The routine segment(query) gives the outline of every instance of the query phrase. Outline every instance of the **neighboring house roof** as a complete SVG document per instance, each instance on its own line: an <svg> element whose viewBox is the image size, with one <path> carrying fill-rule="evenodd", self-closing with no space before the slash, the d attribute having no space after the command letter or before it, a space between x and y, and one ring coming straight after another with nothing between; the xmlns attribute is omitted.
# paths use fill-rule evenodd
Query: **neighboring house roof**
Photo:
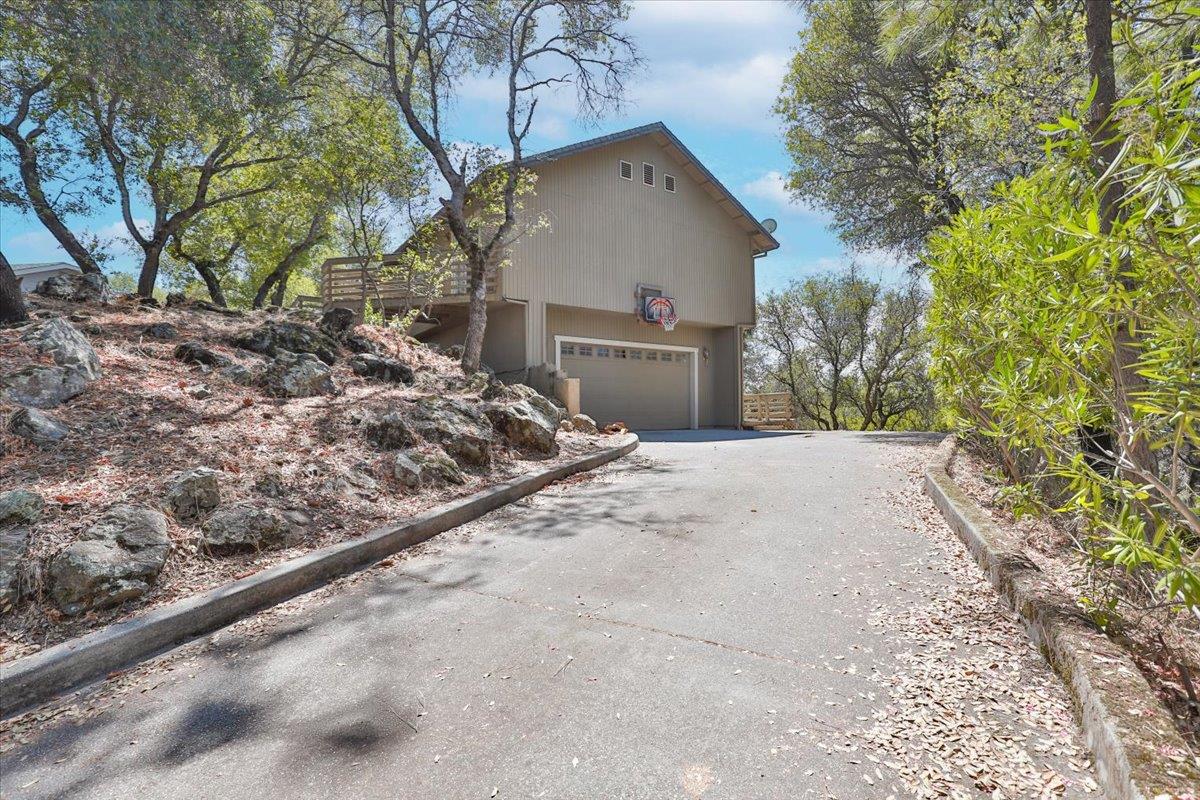
<svg viewBox="0 0 1200 800"><path fill-rule="evenodd" d="M737 199L661 121L648 124L529 156L525 160L527 165L553 161L589 150L645 136L651 136L671 156L712 196L714 200L742 225L752 237L756 253L765 253L779 247L779 243L763 226Z"/></svg>
<svg viewBox="0 0 1200 800"><path fill-rule="evenodd" d="M12 270L17 277L58 270L64 270L76 272L82 272L76 264L65 262L34 262L32 263L25 263L11 264Z"/></svg>

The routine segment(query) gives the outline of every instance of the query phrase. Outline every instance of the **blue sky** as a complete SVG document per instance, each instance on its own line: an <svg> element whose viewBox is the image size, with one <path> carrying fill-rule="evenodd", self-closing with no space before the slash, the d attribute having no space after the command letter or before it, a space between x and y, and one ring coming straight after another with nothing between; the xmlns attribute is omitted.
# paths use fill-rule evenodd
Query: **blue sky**
<svg viewBox="0 0 1200 800"><path fill-rule="evenodd" d="M573 94L547 98L540 103L527 151L538 151L654 121L663 121L758 218L772 217L779 221L780 248L756 263L759 292L784 286L789 279L838 266L849 255L835 236L826 230L822 212L791 203L782 184L790 162L783 147L779 123L771 109L804 18L790 5L769 0L643 0L635 4L628 25L646 62L642 72L630 81L626 109L593 125L582 125L575 119ZM482 78L466 82L454 115L455 138L499 145L505 142L502 97L493 81ZM0 208L0 246L12 262L63 260L64 254L37 220ZM114 267L130 270L139 262L119 240L125 232L116 206L97 210L90 218L72 222L113 240ZM899 272L883 254L864 253L857 258L872 273L887 276ZM134 217L149 216L143 208Z"/></svg>

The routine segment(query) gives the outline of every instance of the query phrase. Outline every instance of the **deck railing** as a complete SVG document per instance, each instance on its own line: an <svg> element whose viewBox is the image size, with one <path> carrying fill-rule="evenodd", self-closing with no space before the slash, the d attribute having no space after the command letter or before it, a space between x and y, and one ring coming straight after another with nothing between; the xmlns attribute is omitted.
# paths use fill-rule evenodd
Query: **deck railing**
<svg viewBox="0 0 1200 800"><path fill-rule="evenodd" d="M348 257L328 259L321 267L321 299L325 307L341 306L362 309L369 303L380 304L387 310L406 305L415 306L430 303L461 303L468 301L469 281L465 266L456 266L439 282L430 283L429 277L421 276L410 278L403 276L381 277L387 262ZM487 288L489 300L499 296L499 277L489 280Z"/></svg>
<svg viewBox="0 0 1200 800"><path fill-rule="evenodd" d="M743 399L743 426L761 430L773 429L778 430L796 429L795 411L791 394L785 391L777 393L764 393L744 394Z"/></svg>

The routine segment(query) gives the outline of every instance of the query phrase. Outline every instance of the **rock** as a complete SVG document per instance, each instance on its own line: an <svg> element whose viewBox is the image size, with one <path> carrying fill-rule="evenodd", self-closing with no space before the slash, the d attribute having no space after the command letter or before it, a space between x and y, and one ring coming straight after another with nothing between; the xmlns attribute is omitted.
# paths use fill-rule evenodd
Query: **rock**
<svg viewBox="0 0 1200 800"><path fill-rule="evenodd" d="M164 500L176 518L182 520L192 519L215 508L220 504L221 496L219 482L220 473L216 470L205 467L197 467L174 474L165 487Z"/></svg>
<svg viewBox="0 0 1200 800"><path fill-rule="evenodd" d="M43 510L45 503L41 495L31 491L22 489L18 489L0 493L0 526L33 523L39 519Z"/></svg>
<svg viewBox="0 0 1200 800"><path fill-rule="evenodd" d="M575 415L570 419L575 431L587 434L598 434L598 428L594 419L589 416L580 413Z"/></svg>
<svg viewBox="0 0 1200 800"><path fill-rule="evenodd" d="M484 371L479 371L468 377L464 390L468 393L482 394L487 390L491 381L491 375Z"/></svg>
<svg viewBox="0 0 1200 800"><path fill-rule="evenodd" d="M355 353L377 355L377 349L375 343L367 337L357 334L346 335L342 340L342 344L348 349Z"/></svg>
<svg viewBox="0 0 1200 800"><path fill-rule="evenodd" d="M209 385L202 383L189 386L184 389L184 393L194 399L207 399L213 395Z"/></svg>
<svg viewBox="0 0 1200 800"><path fill-rule="evenodd" d="M247 550L258 550L281 544L287 526L283 517L273 509L256 506L250 503L239 503L216 511L204 525L202 537L204 543L211 552L221 554Z"/></svg>
<svg viewBox="0 0 1200 800"><path fill-rule="evenodd" d="M405 364L393 359L384 358L368 353L359 353L350 358L347 363L356 375L367 377L371 377L394 383L412 384L414 377L413 370Z"/></svg>
<svg viewBox="0 0 1200 800"><path fill-rule="evenodd" d="M524 400L510 404L491 404L485 412L495 428L503 434L512 445L521 449L532 450L542 453L551 453L554 449L559 420L556 414L550 414L529 400Z"/></svg>
<svg viewBox="0 0 1200 800"><path fill-rule="evenodd" d="M69 273L49 277L35 288L35 292L44 296L80 302L93 302L108 303L113 298L105 276L92 273L83 274Z"/></svg>
<svg viewBox="0 0 1200 800"><path fill-rule="evenodd" d="M379 495L379 486L369 465L360 464L325 481L322 487L323 491L333 494L340 494L350 497L361 497L369 499L373 499Z"/></svg>
<svg viewBox="0 0 1200 800"><path fill-rule="evenodd" d="M256 380L256 376L254 371L242 365L234 363L217 369L217 375L235 384L243 386L249 386L254 384Z"/></svg>
<svg viewBox="0 0 1200 800"><path fill-rule="evenodd" d="M198 364L213 367L227 367L233 364L232 359L213 351L196 340L180 343L173 351L174 358L185 363Z"/></svg>
<svg viewBox="0 0 1200 800"><path fill-rule="evenodd" d="M348 334L354 326L355 314L351 309L343 308L332 308L325 311L322 315L318 326L321 332L336 340L341 340Z"/></svg>
<svg viewBox="0 0 1200 800"><path fill-rule="evenodd" d="M396 454L394 462L393 473L398 482L409 488L417 488L421 485L424 475L424 466L404 451Z"/></svg>
<svg viewBox="0 0 1200 800"><path fill-rule="evenodd" d="M187 296L181 292L171 292L167 294L165 304L167 308L186 305L188 301Z"/></svg>
<svg viewBox="0 0 1200 800"><path fill-rule="evenodd" d="M0 527L0 614L4 613L5 608L15 603L19 597L21 577L24 569L30 534L30 528L18 526Z"/></svg>
<svg viewBox="0 0 1200 800"><path fill-rule="evenodd" d="M559 424L559 430L563 432L569 433L575 430L573 423L569 420L563 419Z"/></svg>
<svg viewBox="0 0 1200 800"><path fill-rule="evenodd" d="M70 428L50 415L33 408L21 408L11 416L8 422L8 429L14 434L40 445L50 444L62 440L70 433Z"/></svg>
<svg viewBox="0 0 1200 800"><path fill-rule="evenodd" d="M51 356L58 366L77 371L88 381L95 380L102 376L101 362L86 338L68 320L58 317L37 325L23 335L21 339L30 343L40 352Z"/></svg>
<svg viewBox="0 0 1200 800"><path fill-rule="evenodd" d="M176 327L170 323L164 322L157 322L149 325L144 328L142 334L151 338L163 340L170 340L178 338L178 331Z"/></svg>
<svg viewBox="0 0 1200 800"><path fill-rule="evenodd" d="M280 350L273 361L268 365L260 380L266 392L275 396L295 398L308 397L320 394L334 394L335 388L329 367L318 357L309 353L296 353Z"/></svg>
<svg viewBox="0 0 1200 800"><path fill-rule="evenodd" d="M334 364L338 356L338 346L336 341L324 333L303 324L284 321L268 321L261 326L241 333L235 338L235 342L239 347L270 356L275 356L282 352L313 354L326 364Z"/></svg>
<svg viewBox="0 0 1200 800"><path fill-rule="evenodd" d="M298 509L290 509L282 512L281 516L285 522L293 531L302 532L311 526L314 521L310 515Z"/></svg>
<svg viewBox="0 0 1200 800"><path fill-rule="evenodd" d="M65 401L82 393L87 386L87 379L78 371L57 366L30 365L0 378L0 385L3 389L3 396L14 404L42 409L54 408Z"/></svg>
<svg viewBox="0 0 1200 800"><path fill-rule="evenodd" d="M171 548L166 517L159 512L146 508L122 505L113 507L75 542L52 559L50 566L51 594L64 613L74 615L89 609L110 607L137 597L148 591L162 569Z"/></svg>
<svg viewBox="0 0 1200 800"><path fill-rule="evenodd" d="M410 456L421 468L423 476L430 476L441 479L447 482L460 485L465 483L465 478L456 461L440 448L435 447L428 451L411 451Z"/></svg>
<svg viewBox="0 0 1200 800"><path fill-rule="evenodd" d="M366 431L367 438L383 449L398 449L411 446L416 440L412 429L403 415L398 412L390 412L375 419L367 424Z"/></svg>
<svg viewBox="0 0 1200 800"><path fill-rule="evenodd" d="M449 358L455 360L462 360L465 350L463 345L454 345L445 349L444 354Z"/></svg>
<svg viewBox="0 0 1200 800"><path fill-rule="evenodd" d="M440 443L447 453L463 463L480 466L490 463L490 448L495 438L493 430L486 417L473 405L457 398L423 397L414 405L413 428L426 440L435 443Z"/></svg>

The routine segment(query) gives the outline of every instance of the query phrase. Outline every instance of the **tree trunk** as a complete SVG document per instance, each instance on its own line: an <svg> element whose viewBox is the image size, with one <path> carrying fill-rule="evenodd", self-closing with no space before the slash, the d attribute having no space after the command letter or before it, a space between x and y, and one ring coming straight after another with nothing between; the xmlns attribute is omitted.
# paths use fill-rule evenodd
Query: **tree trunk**
<svg viewBox="0 0 1200 800"><path fill-rule="evenodd" d="M1111 0L1090 0L1086 4L1085 36L1089 54L1089 73L1096 86L1095 97L1090 110L1089 129L1097 155L1096 174L1102 175L1116 159L1122 147L1110 116L1118 99L1114 62ZM1145 379L1136 372L1141 350L1135 315L1116 311L1114 315L1110 373L1113 384L1113 409L1121 456L1137 471L1153 473L1153 458L1145 437L1137 434L1131 401L1145 386ZM1099 200L1100 232L1109 235L1121 215L1120 199L1124 193L1123 182L1113 177L1108 181ZM1121 258L1118 279L1126 291L1136 290L1136 282L1130 275L1128 258ZM1147 530L1147 536L1153 536L1153 531Z"/></svg>
<svg viewBox="0 0 1200 800"><path fill-rule="evenodd" d="M19 170L29 203L38 218L65 251L84 273L102 274L102 270L92 255L79 241L62 221L45 195L42 185L36 149L33 145L14 132L5 129L4 136L16 149L19 157Z"/></svg>
<svg viewBox="0 0 1200 800"><path fill-rule="evenodd" d="M163 245L156 237L144 247L145 257L139 275L137 287L137 294L142 297L151 298L155 287L160 264Z"/></svg>
<svg viewBox="0 0 1200 800"><path fill-rule="evenodd" d="M469 375L479 371L481 364L482 347L487 323L487 271L485 266L471 265L470 270L471 279L467 329L461 366L464 372Z"/></svg>
<svg viewBox="0 0 1200 800"><path fill-rule="evenodd" d="M198 260L193 263L194 268L205 284L211 299L214 304L221 307L227 307L227 302L212 262L204 260Z"/></svg>
<svg viewBox="0 0 1200 800"><path fill-rule="evenodd" d="M0 324L23 322L29 318L25 307L19 282L9 262L2 252L0 252Z"/></svg>
<svg viewBox="0 0 1200 800"><path fill-rule="evenodd" d="M272 299L273 306L282 307L284 304L286 286L290 278L291 272L289 271L282 276L276 283Z"/></svg>

